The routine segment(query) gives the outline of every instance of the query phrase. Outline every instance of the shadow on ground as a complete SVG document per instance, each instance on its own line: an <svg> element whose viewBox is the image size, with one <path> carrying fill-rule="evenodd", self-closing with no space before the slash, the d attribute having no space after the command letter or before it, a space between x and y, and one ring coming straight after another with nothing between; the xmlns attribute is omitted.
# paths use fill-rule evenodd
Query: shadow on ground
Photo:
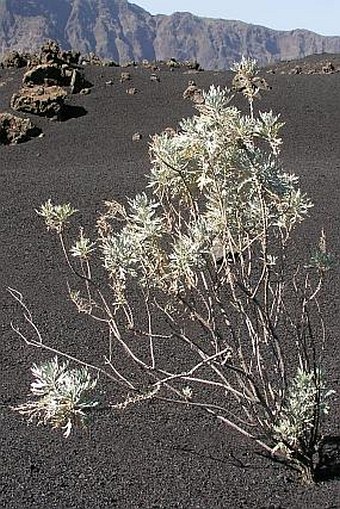
<svg viewBox="0 0 340 509"><path fill-rule="evenodd" d="M61 121L65 121L69 120L73 118L77 118L85 116L87 114L87 110L84 108L80 106L70 105L65 105L60 119Z"/></svg>
<svg viewBox="0 0 340 509"><path fill-rule="evenodd" d="M324 438L320 451L320 465L317 471L317 481L323 481L340 480L340 436L329 436Z"/></svg>

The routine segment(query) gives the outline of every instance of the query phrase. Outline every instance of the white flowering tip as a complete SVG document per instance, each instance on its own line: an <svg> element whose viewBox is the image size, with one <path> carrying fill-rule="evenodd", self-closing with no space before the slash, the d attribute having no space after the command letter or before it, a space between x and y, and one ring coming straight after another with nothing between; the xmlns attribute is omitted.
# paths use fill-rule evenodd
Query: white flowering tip
<svg viewBox="0 0 340 509"><path fill-rule="evenodd" d="M204 111L211 110L218 112L222 112L230 102L232 98L228 90L219 86L211 85L207 92L203 91L204 104L197 109L201 109Z"/></svg>
<svg viewBox="0 0 340 509"><path fill-rule="evenodd" d="M234 62L231 66L231 70L236 73L245 72L251 74L256 74L258 70L257 60L242 55L242 59L238 62Z"/></svg>
<svg viewBox="0 0 340 509"><path fill-rule="evenodd" d="M51 230L55 230L59 233L62 231L63 227L67 224L69 219L77 210L73 208L70 204L54 205L50 199L42 205L39 210L36 210L37 214L44 218L47 229Z"/></svg>
<svg viewBox="0 0 340 509"><path fill-rule="evenodd" d="M95 249L95 242L90 242L92 241L88 238L84 237L82 232L81 231L80 237L72 247L71 246L70 252L73 257L77 257L83 259L83 260L88 259Z"/></svg>

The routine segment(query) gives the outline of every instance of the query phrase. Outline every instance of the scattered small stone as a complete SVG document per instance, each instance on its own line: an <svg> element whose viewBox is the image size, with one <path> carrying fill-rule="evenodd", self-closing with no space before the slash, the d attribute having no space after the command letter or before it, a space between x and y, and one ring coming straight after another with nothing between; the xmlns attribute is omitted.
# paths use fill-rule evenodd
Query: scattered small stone
<svg viewBox="0 0 340 509"><path fill-rule="evenodd" d="M92 65L90 66L113 67L119 67L119 64L115 61L113 60L103 59L91 51L90 53L81 56L80 61L81 65L85 66Z"/></svg>
<svg viewBox="0 0 340 509"><path fill-rule="evenodd" d="M132 141L140 141L142 138L142 134L139 132L135 132L137 133L134 133L132 137Z"/></svg>
<svg viewBox="0 0 340 509"><path fill-rule="evenodd" d="M180 67L180 63L174 58L172 58L166 62L167 68L168 66L170 70L173 70L174 68L178 68Z"/></svg>
<svg viewBox="0 0 340 509"><path fill-rule="evenodd" d="M150 81L156 82L160 82L160 77L157 75L153 73L153 74L150 75Z"/></svg>
<svg viewBox="0 0 340 509"><path fill-rule="evenodd" d="M195 74L199 74L200 72L199 70L191 69L188 70L183 73L184 74L190 75Z"/></svg>
<svg viewBox="0 0 340 509"><path fill-rule="evenodd" d="M119 63L115 62L117 61L111 60L104 60L103 62L103 66L106 67L119 67Z"/></svg>
<svg viewBox="0 0 340 509"><path fill-rule="evenodd" d="M198 90L197 86L195 85L189 85L183 93L183 98L186 99L192 99L194 95Z"/></svg>
<svg viewBox="0 0 340 509"><path fill-rule="evenodd" d="M328 75L340 72L340 66L336 64L336 62L325 59L327 58L317 59L312 58L312 59L307 58L298 62L286 62L278 63L275 68L270 69L266 72L271 72L284 75L284 74L291 75L301 74L306 75Z"/></svg>
<svg viewBox="0 0 340 509"><path fill-rule="evenodd" d="M136 67L138 66L137 62L133 61L128 61L126 62L120 66L124 68L132 67Z"/></svg>
<svg viewBox="0 0 340 509"><path fill-rule="evenodd" d="M122 72L120 78L120 82L123 83L126 81L127 81L131 80L131 76L129 72Z"/></svg>
<svg viewBox="0 0 340 509"><path fill-rule="evenodd" d="M192 61L186 61L184 64L188 69L196 71L200 71L203 70L200 65L196 60Z"/></svg>
<svg viewBox="0 0 340 509"><path fill-rule="evenodd" d="M183 98L192 100L194 103L198 104L202 104L204 103L204 99L202 90L195 85L197 84L190 84L195 82L189 81L189 84L186 90L183 93Z"/></svg>
<svg viewBox="0 0 340 509"><path fill-rule="evenodd" d="M322 73L325 74L331 74L335 72L335 68L332 62L327 62L322 68Z"/></svg>
<svg viewBox="0 0 340 509"><path fill-rule="evenodd" d="M132 88L128 88L126 91L127 94L130 95L135 95L137 93L137 89L134 87L130 87Z"/></svg>
<svg viewBox="0 0 340 509"><path fill-rule="evenodd" d="M85 95L89 95L91 93L91 89L89 88L82 88L84 89L80 90L80 94Z"/></svg>
<svg viewBox="0 0 340 509"><path fill-rule="evenodd" d="M149 70L155 71L159 70L159 67L156 62L150 62L147 60L143 60L141 63L142 67Z"/></svg>
<svg viewBox="0 0 340 509"><path fill-rule="evenodd" d="M303 71L301 66L295 66L290 72L290 74L297 75L302 74L302 70Z"/></svg>
<svg viewBox="0 0 340 509"><path fill-rule="evenodd" d="M108 80L110 81L106 81L105 84L107 86L112 86L114 84L113 80Z"/></svg>

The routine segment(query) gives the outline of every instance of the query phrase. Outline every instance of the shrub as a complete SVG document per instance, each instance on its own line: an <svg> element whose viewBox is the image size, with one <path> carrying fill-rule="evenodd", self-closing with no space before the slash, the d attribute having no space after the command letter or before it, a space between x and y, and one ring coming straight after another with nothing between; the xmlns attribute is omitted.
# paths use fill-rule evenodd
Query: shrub
<svg viewBox="0 0 340 509"><path fill-rule="evenodd" d="M294 266L289 251L293 231L305 219L312 204L299 188L297 176L282 171L280 161L280 118L271 112L254 114L253 102L266 82L258 78L255 62L244 59L235 66L234 88L241 90L249 101L250 114L244 114L232 104L232 93L228 90L213 86L204 95L204 103L196 105L199 114L181 121L178 133L154 135L150 146L151 166L147 191L129 200L126 206L111 200L97 220L97 239L93 242L81 231L79 238L69 250L66 225L76 211L69 205L55 205L49 200L38 211L49 229L59 236L63 253L78 285L68 291L79 312L89 315L108 331L108 344L104 366L94 366L77 359L83 366L79 375L62 364L62 383L50 386L45 379L49 364L33 368L45 390L36 392L37 381L31 387L38 400L19 406L18 410L43 422L65 427L66 435L94 403L84 396L95 387L88 370L107 377L119 390L117 400L110 405L117 410L146 399L155 398L204 410L258 444L269 454L278 457L297 469L311 482L314 477L323 416L327 413L329 396L322 368L325 332L318 299L331 259L327 252L324 233L309 264ZM11 288L12 294L24 308L25 317L38 337L31 339L13 326L28 344L45 347L31 314L20 294ZM60 415L49 411L46 399L59 408L65 395L65 384L78 393L69 406L64 405ZM107 281L97 281L95 266L98 261L106 268ZM122 389L126 396L119 400Z"/></svg>

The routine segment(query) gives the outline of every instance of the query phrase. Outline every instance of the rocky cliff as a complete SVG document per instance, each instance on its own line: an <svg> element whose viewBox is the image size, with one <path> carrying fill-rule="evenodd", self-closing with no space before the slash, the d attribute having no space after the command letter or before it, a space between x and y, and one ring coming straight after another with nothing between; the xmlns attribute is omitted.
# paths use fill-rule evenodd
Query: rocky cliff
<svg viewBox="0 0 340 509"><path fill-rule="evenodd" d="M47 39L57 40L64 49L75 49L83 53L94 52L100 56L122 62L130 60L164 60L172 57L182 61L196 59L207 69L228 67L243 54L249 55L255 58L262 64L280 60L300 58L317 53L340 53L340 37L325 37L306 30L278 31L237 21L201 18L188 13L176 13L170 16L159 15L153 16L138 6L123 0L0 0L0 54L6 52L9 48L30 51L36 49Z"/></svg>

